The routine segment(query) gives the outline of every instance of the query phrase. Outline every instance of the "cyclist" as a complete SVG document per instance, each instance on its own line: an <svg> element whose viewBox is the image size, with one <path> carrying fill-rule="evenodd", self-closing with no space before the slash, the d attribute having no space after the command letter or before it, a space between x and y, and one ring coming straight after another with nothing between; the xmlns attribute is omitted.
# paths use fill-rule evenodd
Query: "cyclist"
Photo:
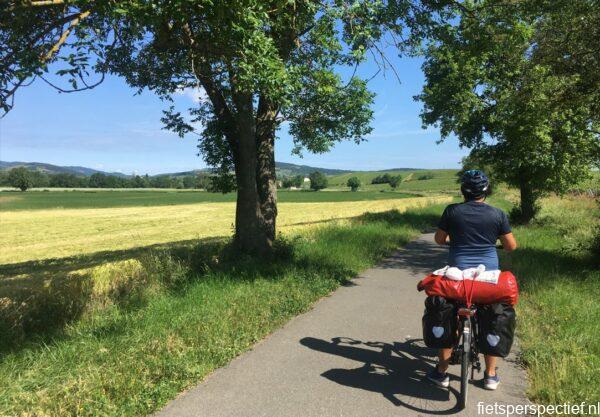
<svg viewBox="0 0 600 417"><path fill-rule="evenodd" d="M480 170L467 170L461 178L461 191L464 197L463 203L449 205L444 211L435 234L435 243L442 245L450 244L448 264L459 269L476 268L480 265L484 265L487 270L499 270L499 265L495 241L500 240L504 250L511 251L516 250L517 244L510 227L506 214L501 210L485 203L489 188L489 181L486 175ZM446 372L448 367L452 348L438 350L439 363L427 376L429 380L439 386L445 387L449 386L449 377ZM496 372L497 357L485 354L484 388L494 390L498 387L500 380Z"/></svg>

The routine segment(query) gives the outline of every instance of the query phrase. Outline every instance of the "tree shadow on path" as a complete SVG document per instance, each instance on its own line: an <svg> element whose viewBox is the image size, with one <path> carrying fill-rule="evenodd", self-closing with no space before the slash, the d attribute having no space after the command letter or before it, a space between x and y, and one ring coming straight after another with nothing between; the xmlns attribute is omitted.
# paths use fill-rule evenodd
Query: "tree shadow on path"
<svg viewBox="0 0 600 417"><path fill-rule="evenodd" d="M314 350L339 356L365 364L351 369L333 368L321 374L325 378L342 385L382 394L390 403L421 413L436 415L445 415L458 413L458 392L452 387L447 389L438 387L426 381L425 376L435 363L435 351L425 347L421 339L409 339L402 343L366 342L344 337L335 337L330 341L309 337L300 340L301 344Z"/></svg>

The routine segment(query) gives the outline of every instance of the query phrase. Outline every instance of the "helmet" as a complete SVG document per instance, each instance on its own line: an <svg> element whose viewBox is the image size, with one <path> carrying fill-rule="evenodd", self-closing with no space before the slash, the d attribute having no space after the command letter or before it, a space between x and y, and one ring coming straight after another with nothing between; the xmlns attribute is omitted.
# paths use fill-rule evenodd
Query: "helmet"
<svg viewBox="0 0 600 417"><path fill-rule="evenodd" d="M461 179L461 190L463 194L466 198L480 198L486 196L486 193L489 187L489 179L482 171L478 170L466 170Z"/></svg>

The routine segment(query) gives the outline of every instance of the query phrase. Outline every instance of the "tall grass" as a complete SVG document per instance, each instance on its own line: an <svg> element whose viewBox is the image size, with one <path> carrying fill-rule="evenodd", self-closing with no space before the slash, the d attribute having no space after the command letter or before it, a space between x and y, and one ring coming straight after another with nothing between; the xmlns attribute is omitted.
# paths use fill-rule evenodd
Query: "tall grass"
<svg viewBox="0 0 600 417"><path fill-rule="evenodd" d="M594 246L594 234L600 226L600 212L592 199L572 198L566 199L550 198L544 200L540 216L529 227L515 227L515 233L521 247L503 260L514 270L520 282L522 295L519 310L520 315L518 329L524 360L527 366L530 380L529 397L536 402L555 404L567 401L595 403L600 399L600 271L592 250Z"/></svg>
<svg viewBox="0 0 600 417"><path fill-rule="evenodd" d="M213 370L225 364L292 317L308 309L319 298L325 296L361 270L372 265L393 249L407 242L436 219L443 207L433 206L404 213L396 212L362 216L349 222L309 229L289 240L281 239L272 259L260 261L233 255L224 241L145 253L120 276L117 268L105 272L104 279L94 279L95 288L80 292L85 307L75 315L65 314L62 320L46 323L54 331L22 335L3 348L0 366L0 415L21 416L29 415L44 416L94 415L135 416L144 415L158 409L184 389L196 383Z"/></svg>

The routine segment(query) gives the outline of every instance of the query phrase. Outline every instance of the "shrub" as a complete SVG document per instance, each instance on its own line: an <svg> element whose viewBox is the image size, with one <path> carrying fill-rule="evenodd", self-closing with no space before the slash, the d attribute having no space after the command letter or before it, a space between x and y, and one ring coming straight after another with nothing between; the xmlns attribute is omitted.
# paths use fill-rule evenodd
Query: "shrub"
<svg viewBox="0 0 600 417"><path fill-rule="evenodd" d="M386 173L387 174L380 175L374 178L371 182L371 184L384 184L389 183L392 177L390 174Z"/></svg>
<svg viewBox="0 0 600 417"><path fill-rule="evenodd" d="M361 185L360 179L358 177L354 176L350 178L349 178L347 182L347 186L351 188L352 191L357 191L358 189Z"/></svg>
<svg viewBox="0 0 600 417"><path fill-rule="evenodd" d="M401 182L402 181L402 177L399 175L395 175L397 176L391 176L389 180L389 182L390 186L394 189L396 189Z"/></svg>
<svg viewBox="0 0 600 417"><path fill-rule="evenodd" d="M541 207L540 207L539 203L535 203L531 208L524 211L521 205L517 204L513 207L509 213L509 219L512 224L518 225L522 225L526 224L539 213Z"/></svg>
<svg viewBox="0 0 600 417"><path fill-rule="evenodd" d="M431 173L424 173L426 174L419 175L417 179L418 180L427 180L435 178L433 177L435 176Z"/></svg>

